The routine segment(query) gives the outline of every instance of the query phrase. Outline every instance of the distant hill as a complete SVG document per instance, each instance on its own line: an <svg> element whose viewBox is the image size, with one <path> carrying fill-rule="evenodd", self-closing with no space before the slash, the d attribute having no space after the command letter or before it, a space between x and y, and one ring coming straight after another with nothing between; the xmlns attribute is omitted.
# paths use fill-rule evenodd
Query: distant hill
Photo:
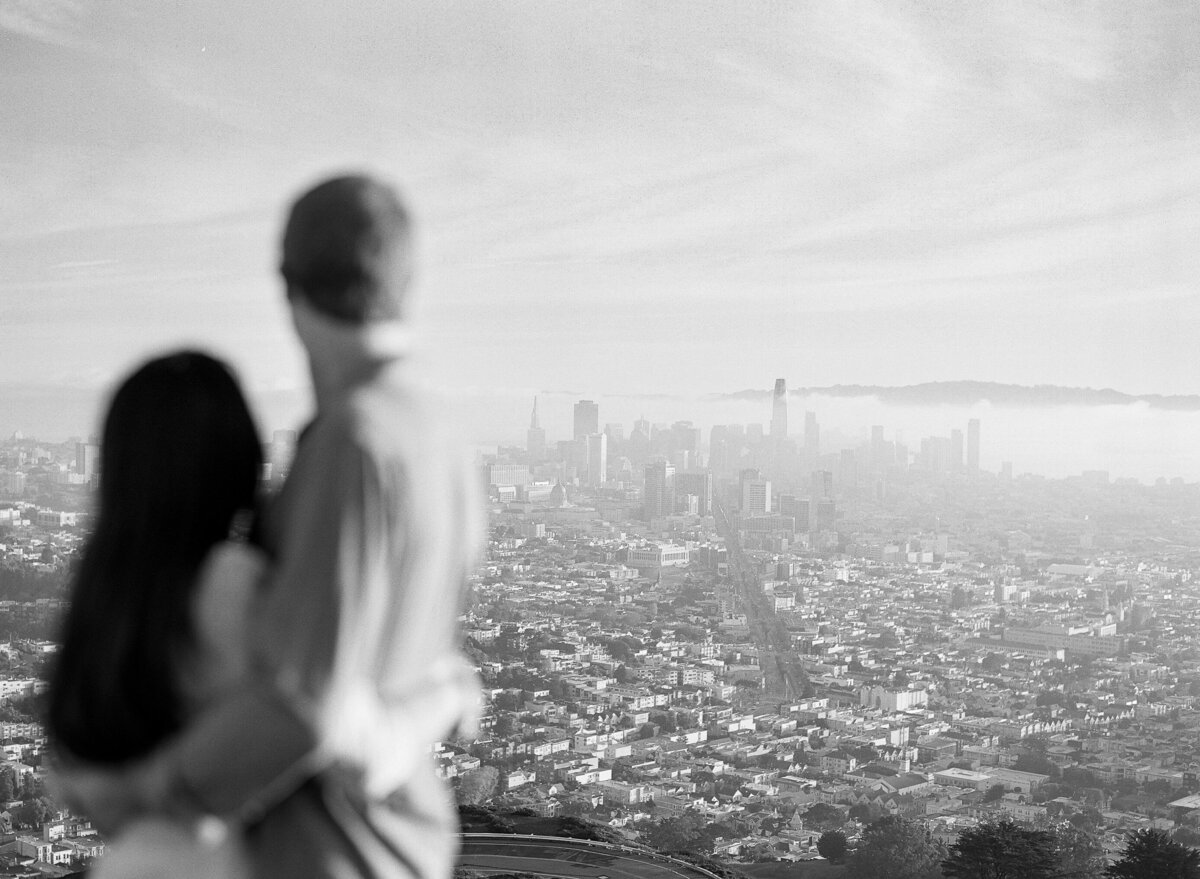
<svg viewBox="0 0 1200 879"><path fill-rule="evenodd" d="M894 387L863 385L839 385L790 389L789 396L874 397L885 403L900 405L971 405L985 401L998 406L1029 407L1130 405L1140 403L1159 409L1186 411L1200 411L1200 395L1131 395L1111 389L1073 388L1050 385L1027 386L977 381L945 381ZM707 400L763 400L770 397L771 390L747 390L732 393L708 395Z"/></svg>

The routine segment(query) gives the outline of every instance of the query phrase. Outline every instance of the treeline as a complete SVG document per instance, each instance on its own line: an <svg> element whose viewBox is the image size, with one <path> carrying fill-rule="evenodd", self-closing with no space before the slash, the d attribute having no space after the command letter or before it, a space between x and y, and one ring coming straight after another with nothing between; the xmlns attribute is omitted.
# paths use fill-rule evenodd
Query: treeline
<svg viewBox="0 0 1200 879"><path fill-rule="evenodd" d="M461 830L466 833L531 834L625 845L626 840L620 833L607 826L575 817L539 817L532 810L519 809L502 812L479 805L460 804L458 808Z"/></svg>
<svg viewBox="0 0 1200 879"><path fill-rule="evenodd" d="M0 568L0 600L25 601L33 601L38 599L58 597L65 587L68 579L68 574L64 571L45 572L35 571L22 566L3 564Z"/></svg>
<svg viewBox="0 0 1200 879"><path fill-rule="evenodd" d="M1159 830L1139 830L1129 836L1121 859L1109 865L1096 830L1067 821L1044 827L1025 826L1009 820L983 823L962 832L951 846L939 841L917 823L895 816L886 816L868 827L852 852L841 830L826 831L817 841L818 852L832 862L845 864L844 879L1200 879L1200 852L1184 845Z"/></svg>

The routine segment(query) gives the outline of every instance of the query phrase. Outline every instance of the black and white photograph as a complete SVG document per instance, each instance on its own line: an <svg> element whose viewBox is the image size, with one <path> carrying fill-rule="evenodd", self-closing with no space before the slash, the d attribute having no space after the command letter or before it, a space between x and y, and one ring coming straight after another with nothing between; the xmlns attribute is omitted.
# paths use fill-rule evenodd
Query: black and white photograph
<svg viewBox="0 0 1200 879"><path fill-rule="evenodd" d="M247 0L0 0L0 879L1200 879L1200 6L1187 0L612 0Z"/></svg>

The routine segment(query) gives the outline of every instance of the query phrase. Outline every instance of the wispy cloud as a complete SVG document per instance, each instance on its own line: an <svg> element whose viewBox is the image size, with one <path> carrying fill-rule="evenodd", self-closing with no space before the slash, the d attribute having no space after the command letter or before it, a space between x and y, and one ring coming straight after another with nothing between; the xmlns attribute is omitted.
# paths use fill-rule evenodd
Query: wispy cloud
<svg viewBox="0 0 1200 879"><path fill-rule="evenodd" d="M0 0L0 31L6 31L47 42L65 45L78 43L80 36L80 28L93 5L89 0Z"/></svg>
<svg viewBox="0 0 1200 879"><path fill-rule="evenodd" d="M1200 371L1200 354L1169 314L1186 312L1200 262L1200 71L1192 42L1200 27L1200 7L1181 1L1146 5L979 2L968 5L882 2L728 5L663 4L367 4L344 8L311 0L230 6L0 2L0 100L7 112L0 138L0 290L36 289L78 305L77 315L103 320L119 342L97 341L84 321L59 323L57 357L81 363L172 341L190 324L231 350L250 374L275 380L283 328L266 348L210 318L212 303L238 308L243 321L274 320L273 241L283 202L299 185L332 168L368 166L402 180L421 218L428 331L444 350L449 379L537 387L550 361L572 385L690 382L697 387L752 385L758 373L818 372L825 383L956 376L1178 390ZM21 324L0 327L4 350L28 350ZM713 344L747 352L730 363L711 356Z"/></svg>

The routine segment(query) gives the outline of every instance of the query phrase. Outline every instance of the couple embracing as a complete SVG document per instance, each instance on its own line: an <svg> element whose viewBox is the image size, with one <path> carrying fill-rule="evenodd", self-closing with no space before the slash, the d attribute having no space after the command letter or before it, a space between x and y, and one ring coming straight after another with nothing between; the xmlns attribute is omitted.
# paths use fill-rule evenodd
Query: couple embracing
<svg viewBox="0 0 1200 879"><path fill-rule="evenodd" d="M115 840L92 874L99 877L447 877L453 867L458 822L447 787L434 773L430 746L470 721L479 701L476 678L458 650L457 620L482 528L471 476L437 412L412 381L405 302L412 266L409 217L394 190L371 177L351 176L324 181L294 202L283 235L281 268L295 330L308 355L317 403L315 419L303 430L289 476L275 499L260 505L261 447L245 401L228 367L204 354L186 351L152 360L126 379L113 396L102 435L100 504L96 526L78 569L51 691L49 718L63 796Z"/></svg>

